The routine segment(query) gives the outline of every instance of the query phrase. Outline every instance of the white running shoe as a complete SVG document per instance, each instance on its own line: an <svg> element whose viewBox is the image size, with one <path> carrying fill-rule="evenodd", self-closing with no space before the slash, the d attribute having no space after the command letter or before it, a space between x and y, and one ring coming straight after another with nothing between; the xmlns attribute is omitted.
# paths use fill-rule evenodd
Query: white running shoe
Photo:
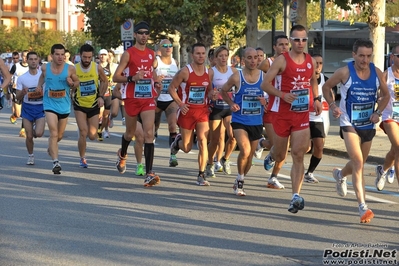
<svg viewBox="0 0 399 266"><path fill-rule="evenodd" d="M387 172L384 172L383 167L380 165L378 165L375 169L376 177L375 181L375 185L378 191L382 191L384 188L386 180L386 176Z"/></svg>
<svg viewBox="0 0 399 266"><path fill-rule="evenodd" d="M395 174L395 169L393 165L391 168L389 168L388 172L386 176L387 176L387 181L390 185L391 184L394 182Z"/></svg>
<svg viewBox="0 0 399 266"><path fill-rule="evenodd" d="M263 137L260 139L259 139L257 147L255 151L255 158L259 159L262 158L263 149L265 149L261 146L261 142L266 139Z"/></svg>
<svg viewBox="0 0 399 266"><path fill-rule="evenodd" d="M103 138L110 138L110 135L108 130L104 130L103 133Z"/></svg>
<svg viewBox="0 0 399 266"><path fill-rule="evenodd" d="M341 169L338 168L334 168L336 169L333 169L333 176L336 181L336 190L339 196L344 197L347 195L347 185L346 181L347 179L346 177L342 177L341 173Z"/></svg>
<svg viewBox="0 0 399 266"><path fill-rule="evenodd" d="M236 179L233 186L233 191L235 195L240 196L245 196L246 194L243 188L244 180L238 180Z"/></svg>
<svg viewBox="0 0 399 266"><path fill-rule="evenodd" d="M216 177L215 174L215 168L214 164L207 164L205 173L206 177L210 177L212 178Z"/></svg>
<svg viewBox="0 0 399 266"><path fill-rule="evenodd" d="M29 155L28 160L26 164L29 165L34 165L35 164L34 161L34 156L33 155Z"/></svg>
<svg viewBox="0 0 399 266"><path fill-rule="evenodd" d="M216 172L223 172L224 169L223 168L222 164L219 162L215 162L214 165L215 165L214 170Z"/></svg>
<svg viewBox="0 0 399 266"><path fill-rule="evenodd" d="M267 185L268 188L277 189L284 189L285 187L280 183L276 177L271 177L273 178L269 178Z"/></svg>
<svg viewBox="0 0 399 266"><path fill-rule="evenodd" d="M314 177L313 173L307 173L306 175L305 173L304 180L305 182L312 183L319 183L319 181Z"/></svg>

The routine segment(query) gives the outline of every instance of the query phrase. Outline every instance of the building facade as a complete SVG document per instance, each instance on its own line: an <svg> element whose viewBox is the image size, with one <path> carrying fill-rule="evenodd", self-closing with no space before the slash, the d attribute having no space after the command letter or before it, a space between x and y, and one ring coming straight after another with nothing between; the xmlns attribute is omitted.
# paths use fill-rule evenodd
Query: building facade
<svg viewBox="0 0 399 266"><path fill-rule="evenodd" d="M51 29L65 31L83 30L85 26L85 16L79 10L78 6L83 6L83 0L1 0L0 19L1 24L10 27L26 27L34 29L32 30L45 29Z"/></svg>

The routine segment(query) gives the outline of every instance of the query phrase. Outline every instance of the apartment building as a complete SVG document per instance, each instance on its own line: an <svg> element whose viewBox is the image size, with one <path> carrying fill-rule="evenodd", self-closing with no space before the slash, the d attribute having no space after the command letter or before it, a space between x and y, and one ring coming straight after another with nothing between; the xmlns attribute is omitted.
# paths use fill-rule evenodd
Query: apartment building
<svg viewBox="0 0 399 266"><path fill-rule="evenodd" d="M32 30L45 29L54 29L64 31L68 31L81 30L85 28L84 22L85 16L79 10L77 6L84 5L83 0L1 0L0 19L1 24L10 27L26 27L34 29Z"/></svg>

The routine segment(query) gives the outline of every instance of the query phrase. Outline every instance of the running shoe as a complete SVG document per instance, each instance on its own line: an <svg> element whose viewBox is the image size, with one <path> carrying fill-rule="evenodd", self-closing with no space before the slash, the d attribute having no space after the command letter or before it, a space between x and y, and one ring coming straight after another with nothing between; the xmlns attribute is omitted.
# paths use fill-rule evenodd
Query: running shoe
<svg viewBox="0 0 399 266"><path fill-rule="evenodd" d="M103 141L103 134L101 130L99 128L97 132L98 140L99 141Z"/></svg>
<svg viewBox="0 0 399 266"><path fill-rule="evenodd" d="M177 134L175 138L175 139L170 146L170 151L172 155L176 155L178 152L179 151L178 142L179 141L181 140L181 134Z"/></svg>
<svg viewBox="0 0 399 266"><path fill-rule="evenodd" d="M284 189L285 187L280 183L276 177L271 177L273 178L269 178L267 185L267 188L278 189Z"/></svg>
<svg viewBox="0 0 399 266"><path fill-rule="evenodd" d="M243 188L244 180L238 180L236 179L233 186L233 191L235 195L240 196L246 196L246 194Z"/></svg>
<svg viewBox="0 0 399 266"><path fill-rule="evenodd" d="M16 124L17 122L17 118L13 115L10 116L10 121L12 124Z"/></svg>
<svg viewBox="0 0 399 266"><path fill-rule="evenodd" d="M263 137L260 139L259 139L257 147L255 151L255 158L260 159L262 156L263 151L263 147L261 145L262 141L266 139Z"/></svg>
<svg viewBox="0 0 399 266"><path fill-rule="evenodd" d="M306 173L304 177L304 181L310 183L319 183L319 181L314 177L313 173Z"/></svg>
<svg viewBox="0 0 399 266"><path fill-rule="evenodd" d="M121 154L121 149L119 149L117 153L118 157L116 163L116 167L120 174L121 174L125 173L126 169L126 164L127 154L123 157L119 154Z"/></svg>
<svg viewBox="0 0 399 266"><path fill-rule="evenodd" d="M200 186L210 186L210 183L207 181L205 176L203 175L205 174L199 174L197 178L197 180L196 184Z"/></svg>
<svg viewBox="0 0 399 266"><path fill-rule="evenodd" d="M274 167L275 162L272 158L270 153L265 157L264 162L264 167L266 171L267 169L267 171Z"/></svg>
<svg viewBox="0 0 399 266"><path fill-rule="evenodd" d="M158 175L157 175L152 171L148 174L147 174L144 182L144 186L147 187L151 187L160 183L160 179Z"/></svg>
<svg viewBox="0 0 399 266"><path fill-rule="evenodd" d="M103 133L103 138L110 138L110 135L108 130L104 130Z"/></svg>
<svg viewBox="0 0 399 266"><path fill-rule="evenodd" d="M395 173L395 169L393 165L391 168L390 167L387 173L387 181L390 185L391 184L394 182Z"/></svg>
<svg viewBox="0 0 399 266"><path fill-rule="evenodd" d="M19 137L26 138L26 135L25 128L21 128L19 135Z"/></svg>
<svg viewBox="0 0 399 266"><path fill-rule="evenodd" d="M170 155L169 166L171 167L175 167L179 164L178 163L176 155Z"/></svg>
<svg viewBox="0 0 399 266"><path fill-rule="evenodd" d="M126 124L125 119L125 117L123 117L122 120L122 125L125 125Z"/></svg>
<svg viewBox="0 0 399 266"><path fill-rule="evenodd" d="M382 191L384 188L386 180L386 172L384 172L383 167L380 165L378 165L375 169L376 177L375 181L375 185L378 191Z"/></svg>
<svg viewBox="0 0 399 266"><path fill-rule="evenodd" d="M108 121L108 126L109 128L113 128L114 124L113 119L110 113Z"/></svg>
<svg viewBox="0 0 399 266"><path fill-rule="evenodd" d="M215 167L214 168L215 172L223 172L224 170L222 164L220 162L216 162L214 163Z"/></svg>
<svg viewBox="0 0 399 266"><path fill-rule="evenodd" d="M223 172L228 175L232 174L231 173L231 164L229 159L226 159L222 158L221 161L221 163L223 167Z"/></svg>
<svg viewBox="0 0 399 266"><path fill-rule="evenodd" d="M139 165L138 163L135 174L137 176L144 176L145 174L144 169L144 165L140 163Z"/></svg>
<svg viewBox="0 0 399 266"><path fill-rule="evenodd" d="M341 173L341 169L338 168L334 168L336 169L333 169L333 176L336 181L336 190L339 196L344 197L347 195L347 185L346 181L347 179L346 177L342 177Z"/></svg>
<svg viewBox="0 0 399 266"><path fill-rule="evenodd" d="M301 196L297 195L295 195L291 201L289 206L288 211L292 213L297 213L298 211L303 209L305 204L304 200Z"/></svg>
<svg viewBox="0 0 399 266"><path fill-rule="evenodd" d="M156 132L155 131L154 136L153 143L155 144L158 137L158 133Z"/></svg>
<svg viewBox="0 0 399 266"><path fill-rule="evenodd" d="M28 160L26 164L29 165L34 165L35 164L34 161L34 156L33 155L29 155Z"/></svg>
<svg viewBox="0 0 399 266"><path fill-rule="evenodd" d="M88 163L87 165L86 157L85 159L84 157L80 159L80 167L84 168L88 168Z"/></svg>
<svg viewBox="0 0 399 266"><path fill-rule="evenodd" d="M363 208L359 208L360 219L360 223L370 223L371 219L374 218L374 213L369 209L368 208L366 204Z"/></svg>
<svg viewBox="0 0 399 266"><path fill-rule="evenodd" d="M61 174L61 166L59 162L57 161L55 162L53 162L53 168L52 170L54 174Z"/></svg>
<svg viewBox="0 0 399 266"><path fill-rule="evenodd" d="M207 164L206 169L206 176L209 177L213 178L217 177L215 175L215 169L214 164Z"/></svg>

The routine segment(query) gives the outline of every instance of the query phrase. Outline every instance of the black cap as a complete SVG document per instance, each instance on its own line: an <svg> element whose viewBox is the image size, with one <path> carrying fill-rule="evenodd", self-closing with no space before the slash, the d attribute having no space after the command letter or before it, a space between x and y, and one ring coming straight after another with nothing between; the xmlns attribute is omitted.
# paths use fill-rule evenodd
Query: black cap
<svg viewBox="0 0 399 266"><path fill-rule="evenodd" d="M136 32L140 30L140 29L144 29L149 30L149 25L148 23L144 21L141 21L137 23L134 28L134 32Z"/></svg>

